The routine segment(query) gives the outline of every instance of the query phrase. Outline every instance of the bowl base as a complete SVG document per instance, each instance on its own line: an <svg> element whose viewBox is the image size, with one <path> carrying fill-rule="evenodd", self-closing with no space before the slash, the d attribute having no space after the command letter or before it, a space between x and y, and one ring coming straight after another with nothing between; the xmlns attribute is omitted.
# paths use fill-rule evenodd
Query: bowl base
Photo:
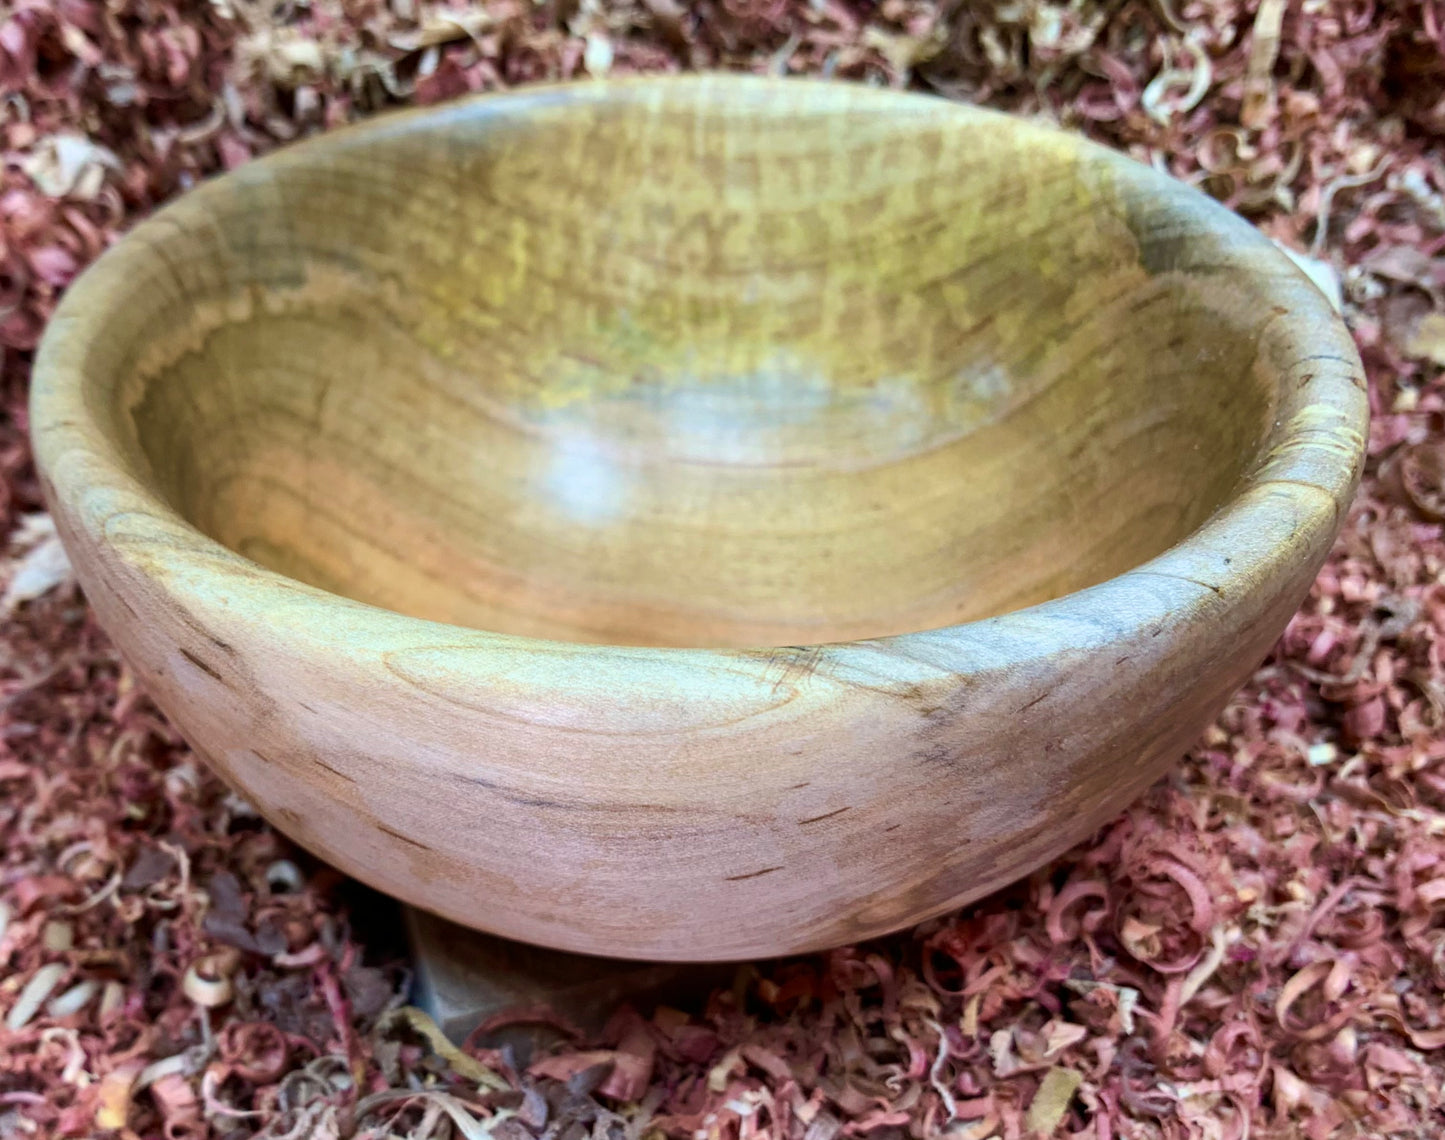
<svg viewBox="0 0 1445 1140"><path fill-rule="evenodd" d="M411 907L403 908L414 968L413 1003L429 1015L452 1042L460 1044L481 1024L500 1015L544 1008L590 1037L598 1035L616 1010L626 1004L648 1017L659 1004L699 1012L713 987L729 982L738 966L637 962L590 957L532 946L473 931ZM559 1039L560 1034L546 1025L518 1022L486 1035L477 1043L497 1049L510 1045L519 1064L525 1065L534 1051Z"/></svg>

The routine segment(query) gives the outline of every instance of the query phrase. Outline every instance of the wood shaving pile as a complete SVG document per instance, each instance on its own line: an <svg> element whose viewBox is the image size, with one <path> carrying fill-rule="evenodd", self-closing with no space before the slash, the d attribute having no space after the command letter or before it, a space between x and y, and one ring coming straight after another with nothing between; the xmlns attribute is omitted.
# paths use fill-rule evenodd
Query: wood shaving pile
<svg viewBox="0 0 1445 1140"><path fill-rule="evenodd" d="M0 1137L264 1137L737 1138L1180 1138L1442 1136L1445 1117L1445 331L1445 0L979 0L700 0L496 0L483 4L364 0L13 0L0 6L0 347L0 522L7 545L0 586ZM702 68L813 74L920 89L1052 119L1140 157L1221 199L1331 278L1369 369L1374 419L1366 484L1326 571L1268 662L1173 774L1093 840L1008 892L917 931L812 959L747 968L698 1015L620 1011L598 1041L574 1041L519 1071L514 1055L450 1047L406 1001L401 953L364 926L376 904L291 848L202 768L137 687L70 582L29 465L24 401L31 353L59 292L119 231L199 179L295 138L391 107L562 77Z"/></svg>

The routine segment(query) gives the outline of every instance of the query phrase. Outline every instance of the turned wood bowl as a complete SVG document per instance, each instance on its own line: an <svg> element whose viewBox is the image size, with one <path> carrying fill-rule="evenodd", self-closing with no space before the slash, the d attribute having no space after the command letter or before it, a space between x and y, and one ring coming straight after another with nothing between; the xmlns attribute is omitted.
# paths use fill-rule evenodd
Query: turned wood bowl
<svg viewBox="0 0 1445 1140"><path fill-rule="evenodd" d="M90 601L151 694L204 759L294 840L383 891L472 927L576 951L649 959L730 960L846 944L929 918L1015 880L1106 822L1179 757L1268 651L1326 556L1360 472L1368 411L1353 341L1323 295L1255 229L1199 193L1137 162L1051 128L935 99L819 82L706 77L541 88L385 117L293 146L197 188L122 239L70 290L48 330L35 373L32 431L49 501Z"/></svg>

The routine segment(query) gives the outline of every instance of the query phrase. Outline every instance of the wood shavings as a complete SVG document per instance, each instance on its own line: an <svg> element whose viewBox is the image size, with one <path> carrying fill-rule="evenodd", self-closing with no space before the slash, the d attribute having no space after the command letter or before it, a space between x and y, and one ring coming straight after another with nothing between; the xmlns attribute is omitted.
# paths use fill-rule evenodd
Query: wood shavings
<svg viewBox="0 0 1445 1140"><path fill-rule="evenodd" d="M1212 83L1213 73L1209 58L1200 45L1186 38L1179 50L1190 59L1188 67L1169 62L1145 88L1140 98L1140 106L1155 121L1166 126L1177 116L1182 116L1195 108L1203 98Z"/></svg>
<svg viewBox="0 0 1445 1140"><path fill-rule="evenodd" d="M88 201L93 200L99 195L108 173L123 169L120 159L111 151L78 134L63 132L48 137L35 144L33 151L21 161L20 167L42 193L53 198L72 197Z"/></svg>
<svg viewBox="0 0 1445 1140"><path fill-rule="evenodd" d="M229 1003L233 997L234 991L230 977L220 962L219 956L210 956L188 968L182 979L182 991L188 999L204 1009L212 1009Z"/></svg>
<svg viewBox="0 0 1445 1140"><path fill-rule="evenodd" d="M1082 1074L1069 1069L1053 1068L1048 1071L1036 1092L1028 1110L1026 1125L1029 1131L1046 1136L1053 1135L1068 1109L1069 1102L1084 1078Z"/></svg>
<svg viewBox="0 0 1445 1140"><path fill-rule="evenodd" d="M1422 315L1416 322L1401 346L1407 355L1420 358L1439 366L1445 367L1445 312L1432 311Z"/></svg>
<svg viewBox="0 0 1445 1140"><path fill-rule="evenodd" d="M383 1035L397 1025L404 1025L425 1040L459 1075L478 1085L505 1088L505 1083L489 1068L453 1045L425 1012L412 1006L404 1006L391 1011L377 1024L376 1032Z"/></svg>
<svg viewBox="0 0 1445 1140"><path fill-rule="evenodd" d="M1435 441L1423 441L1406 449L1399 461L1399 472L1403 487L1410 500L1426 519L1445 520L1445 444Z"/></svg>
<svg viewBox="0 0 1445 1140"><path fill-rule="evenodd" d="M1273 78L1273 70L1279 54L1286 0L1260 0L1251 32L1251 45L1244 82L1243 99L1240 115L1241 122L1246 128L1257 129L1264 126L1275 110L1275 92Z"/></svg>
<svg viewBox="0 0 1445 1140"><path fill-rule="evenodd" d="M36 513L24 517L11 540L12 555L3 592L0 596L0 615L9 615L21 604L35 600L73 578L70 563L49 514Z"/></svg>
<svg viewBox="0 0 1445 1140"><path fill-rule="evenodd" d="M130 1115L131 1101L136 1078L142 1067L142 1062L133 1059L116 1066L101 1081L96 1098L96 1107L93 1119L94 1127L102 1131L117 1131L125 1128Z"/></svg>
<svg viewBox="0 0 1445 1140"><path fill-rule="evenodd" d="M1335 196L1339 191L1352 189L1365 186L1377 180L1386 172L1389 160L1383 160L1379 166L1372 170L1360 174L1339 176L1333 179L1322 188L1319 197L1319 206L1316 222L1315 234L1311 248L1311 256L1317 258L1324 245L1328 229L1331 208Z"/></svg>
<svg viewBox="0 0 1445 1140"><path fill-rule="evenodd" d="M586 35L583 53L583 64L588 74L599 78L606 75L611 69L615 57L611 41L605 35L594 32Z"/></svg>
<svg viewBox="0 0 1445 1140"><path fill-rule="evenodd" d="M13 1032L24 1028L39 1011L46 1001L65 978L68 971L66 965L59 963L51 963L37 969L30 977L15 999L6 1016L6 1028Z"/></svg>
<svg viewBox="0 0 1445 1140"><path fill-rule="evenodd" d="M1329 300L1338 313L1343 311L1344 299L1342 285L1338 274L1332 266L1326 262L1302 254L1282 244L1281 249L1311 280Z"/></svg>

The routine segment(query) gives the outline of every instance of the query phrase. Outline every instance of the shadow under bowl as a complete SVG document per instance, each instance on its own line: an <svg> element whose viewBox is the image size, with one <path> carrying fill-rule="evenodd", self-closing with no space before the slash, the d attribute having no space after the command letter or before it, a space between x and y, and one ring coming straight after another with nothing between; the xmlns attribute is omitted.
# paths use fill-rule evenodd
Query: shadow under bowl
<svg viewBox="0 0 1445 1140"><path fill-rule="evenodd" d="M870 937L941 912L1015 879L1106 821L1178 756L1269 649L1326 556L1360 472L1368 410L1353 342L1323 296L1264 237L1214 202L1144 166L1051 128L934 99L824 83L705 76L542 88L385 117L288 148L196 189L121 240L71 289L48 330L35 373L32 427L46 492L89 599L157 701L206 760L294 839L382 890L476 928L591 954L700 961L788 953Z"/></svg>

